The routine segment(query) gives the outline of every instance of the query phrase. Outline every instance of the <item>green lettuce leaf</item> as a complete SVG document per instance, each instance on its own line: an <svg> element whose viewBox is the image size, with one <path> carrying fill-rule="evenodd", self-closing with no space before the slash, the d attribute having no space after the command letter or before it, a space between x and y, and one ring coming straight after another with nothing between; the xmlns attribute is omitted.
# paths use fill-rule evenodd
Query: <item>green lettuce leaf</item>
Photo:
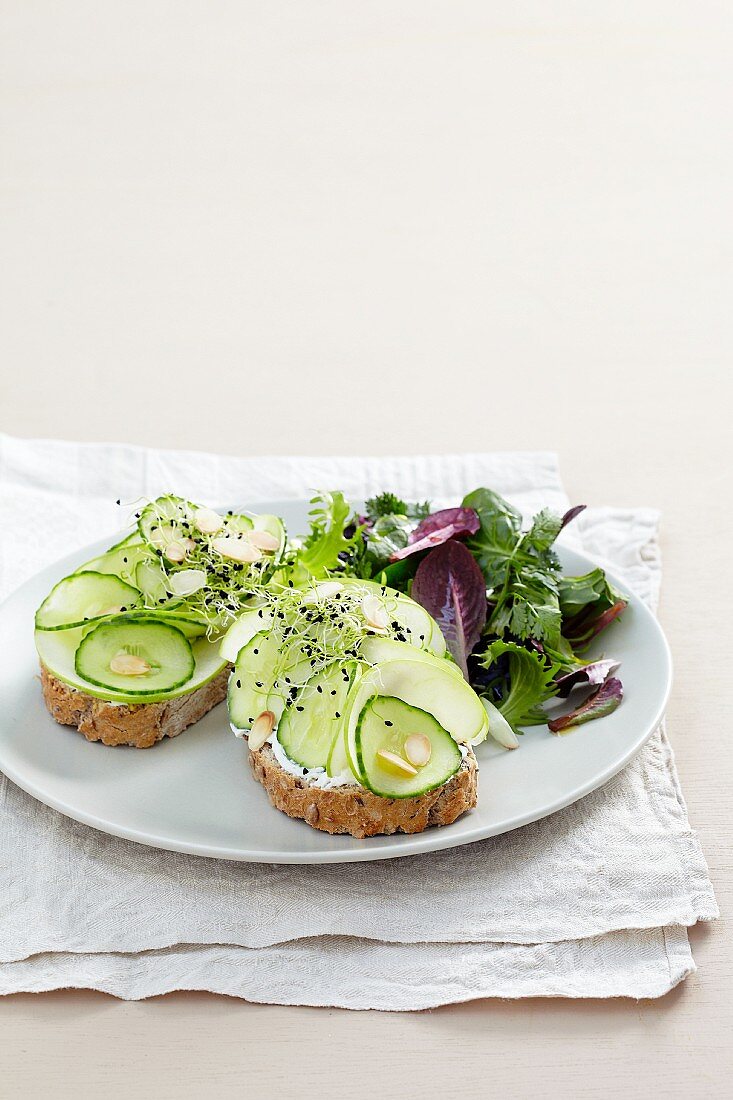
<svg viewBox="0 0 733 1100"><path fill-rule="evenodd" d="M467 541L467 546L477 559L485 577L493 606L487 629L491 633L501 634L508 632L522 640L533 638L559 652L562 647L561 631L562 619L558 596L559 561L551 546L563 525L563 518L545 509L538 513L527 531L521 531L521 514L499 495L487 489L478 489L464 498L463 506L473 508L479 516L480 530Z"/></svg>
<svg viewBox="0 0 733 1100"><path fill-rule="evenodd" d="M340 491L330 493L324 492L311 500L312 507L310 511L311 529L296 559L296 570L304 571L313 578L321 578L332 572L343 568L343 559L339 556L359 549L363 543L362 535L363 527L352 524L353 532L348 537L345 533L351 516L351 508Z"/></svg>
<svg viewBox="0 0 733 1100"><path fill-rule="evenodd" d="M522 515L497 493L485 488L479 488L466 496L462 502L462 507L474 509L478 514L480 525L479 531L467 540L467 545L476 558L490 588L499 588L506 582L509 570L521 533Z"/></svg>
<svg viewBox="0 0 733 1100"><path fill-rule="evenodd" d="M516 643L497 640L490 644L481 658L481 662L488 670L506 655L508 672L493 681L491 685L494 694L501 697L493 702L516 733L518 725L542 724L547 721L547 717L541 708L541 704L555 695L557 688L554 677L558 667L554 664L549 665L541 653L526 648Z"/></svg>
<svg viewBox="0 0 733 1100"><path fill-rule="evenodd" d="M572 577L566 576L559 578L558 597L562 620L562 632L575 649L583 649L599 633L625 610L628 602L626 596L614 588L608 581L603 570L599 566L585 575Z"/></svg>

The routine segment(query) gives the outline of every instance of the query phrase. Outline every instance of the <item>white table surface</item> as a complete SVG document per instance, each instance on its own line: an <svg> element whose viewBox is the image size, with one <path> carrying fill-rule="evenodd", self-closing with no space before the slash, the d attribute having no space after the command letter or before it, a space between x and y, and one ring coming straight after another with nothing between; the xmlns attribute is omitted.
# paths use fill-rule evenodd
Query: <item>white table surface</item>
<svg viewBox="0 0 733 1100"><path fill-rule="evenodd" d="M206 2L5 0L1 6L0 307L0 428L20 435L115 440L243 453L404 452L528 447L558 449L570 496L592 504L652 504L663 509L664 588L661 615L677 658L669 727L693 824L701 833L724 918L717 926L691 932L699 973L660 1002L489 1002L402 1015L256 1006L200 994L179 994L133 1005L83 991L0 999L0 1066L4 1095L30 1097L224 1096L453 1095L464 1097L549 1095L698 1097L723 1094L731 1074L733 950L725 920L733 900L731 705L730 641L732 520L730 491L732 179L730 66L733 14L729 4L661 2L487 4L472 0Z"/></svg>

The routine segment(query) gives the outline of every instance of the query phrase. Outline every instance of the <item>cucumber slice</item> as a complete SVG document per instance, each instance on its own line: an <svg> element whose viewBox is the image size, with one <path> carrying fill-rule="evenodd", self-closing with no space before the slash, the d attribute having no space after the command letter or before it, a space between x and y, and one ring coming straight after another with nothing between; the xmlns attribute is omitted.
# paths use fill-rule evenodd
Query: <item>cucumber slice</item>
<svg viewBox="0 0 733 1100"><path fill-rule="evenodd" d="M404 640L416 649L429 651L442 658L446 650L445 640L439 628L427 611L419 604L406 595L387 589L387 594L383 598L387 612L391 617L391 625L398 635L398 640Z"/></svg>
<svg viewBox="0 0 733 1100"><path fill-rule="evenodd" d="M358 686L364 674L362 664L357 664L355 674L352 679L351 690L345 704L344 719L341 730L333 742L329 753L326 765L326 772L330 777L345 776L351 775L360 782L362 782L357 760L352 761L348 751L347 742L347 736L352 700L358 696Z"/></svg>
<svg viewBox="0 0 733 1100"><path fill-rule="evenodd" d="M451 658L440 657L391 638L376 636L366 638L361 644L360 652L363 657L372 664L378 664L392 660L413 660L434 665L439 671L451 673L464 681L462 671Z"/></svg>
<svg viewBox="0 0 733 1100"><path fill-rule="evenodd" d="M267 629L256 634L240 651L229 682L228 701L230 720L235 729L248 729L259 714L266 710L272 711L278 721L283 712L286 700L313 675L313 670L309 660L301 660L287 666L282 665L279 639Z"/></svg>
<svg viewBox="0 0 733 1100"><path fill-rule="evenodd" d="M132 695L125 691L119 692L103 688L80 677L75 668L75 652L85 632L82 628L60 631L36 631L35 640L37 651L42 664L57 678L76 690L111 703L130 705L166 701L194 692L221 673L226 666L220 655L218 641L209 642L205 637L194 641L191 646L195 660L195 670L193 676L182 686L174 690L151 694L143 697Z"/></svg>
<svg viewBox="0 0 733 1100"><path fill-rule="evenodd" d="M477 695L461 675L456 676L450 669L449 662L421 654L416 659L390 660L372 668L364 674L349 701L346 717L345 746L349 764L354 774L363 779L356 744L356 733L360 715L370 698L377 696L394 696L409 705L431 714L455 741L476 744L486 737L488 730L488 717Z"/></svg>
<svg viewBox="0 0 733 1100"><path fill-rule="evenodd" d="M436 625L427 611L420 605L404 594L374 584L375 593L389 620L389 629L394 632L397 641L405 642L419 650L429 650L441 657L445 652L445 642L440 631L435 635L434 629Z"/></svg>
<svg viewBox="0 0 733 1100"><path fill-rule="evenodd" d="M191 536L193 525L194 505L176 496L166 495L158 498L146 506L141 513L138 522L138 530L143 540L156 551L163 551L171 542Z"/></svg>
<svg viewBox="0 0 733 1100"><path fill-rule="evenodd" d="M232 663L236 662L239 652L257 634L263 631L263 627L269 628L272 622L272 612L266 607L261 617L258 613L258 609L251 609L243 612L227 631L221 641L221 653L223 658Z"/></svg>
<svg viewBox="0 0 733 1100"><path fill-rule="evenodd" d="M333 742L327 760L326 767L326 771L330 778L343 775L349 773L353 774L356 779L361 778L351 769L349 758L346 750L345 733L345 727L342 726L341 730Z"/></svg>
<svg viewBox="0 0 733 1100"><path fill-rule="evenodd" d="M139 544L140 540L140 534L136 524L134 530L107 548L106 553L116 550L124 546Z"/></svg>
<svg viewBox="0 0 733 1100"><path fill-rule="evenodd" d="M365 784L372 792L383 797L402 798L418 796L444 784L461 767L462 757L458 744L432 715L397 698L386 696L372 696L359 715L355 742L358 765ZM416 768L416 774L403 776L389 766L389 761L379 757L381 752L393 753L399 760L406 760L404 748L406 739L416 732L428 738L431 745L430 759L424 766Z"/></svg>
<svg viewBox="0 0 733 1100"><path fill-rule="evenodd" d="M255 634L239 652L234 669L229 681L227 698L230 720L235 729L249 729L259 714L266 710L273 711L277 721L284 707L284 697L274 690L274 672L279 654L278 640L265 630Z"/></svg>
<svg viewBox="0 0 733 1100"><path fill-rule="evenodd" d="M136 610L129 616L120 616L111 621L118 621L118 618L133 618L137 621L141 620L162 622L179 630L190 640L204 636L207 632L207 624L193 610L189 611L183 605L176 609L168 607L148 610L144 609Z"/></svg>
<svg viewBox="0 0 733 1100"><path fill-rule="evenodd" d="M195 659L189 642L183 633L176 628L153 618L120 617L113 621L102 622L82 639L75 656L75 670L78 676L95 685L142 698L153 694L175 690L191 679L195 668ZM126 675L114 668L115 661L123 656L137 658L148 669L140 674Z"/></svg>
<svg viewBox="0 0 733 1100"><path fill-rule="evenodd" d="M277 733L278 740L289 759L305 768L326 767L335 741L342 732L346 699L358 667L355 662L337 662L309 679L286 707L278 726Z"/></svg>
<svg viewBox="0 0 733 1100"><path fill-rule="evenodd" d="M119 546L111 549L81 566L77 572L96 572L104 574L113 574L128 583L136 585L136 576L140 563L153 560L149 546L138 540L135 544L126 540Z"/></svg>
<svg viewBox="0 0 733 1100"><path fill-rule="evenodd" d="M339 580L322 582L314 587L314 597L318 598L323 593L325 599L337 597L340 591L374 595L386 614L390 630L397 635L397 640L406 642L418 649L432 652L441 658L446 652L445 640L440 629L426 610L408 596L369 580L353 578L339 578Z"/></svg>
<svg viewBox="0 0 733 1100"><path fill-rule="evenodd" d="M146 605L150 606L163 605L169 602L170 594L167 585L167 576L156 558L149 557L146 559L138 562L135 571L135 583L137 587L144 596Z"/></svg>
<svg viewBox="0 0 733 1100"><path fill-rule="evenodd" d="M219 532L219 534L233 533L234 534L244 533L253 529L253 520L248 516L243 514L239 515L232 513L227 513L223 516L224 526L224 530Z"/></svg>
<svg viewBox="0 0 733 1100"><path fill-rule="evenodd" d="M140 591L114 575L88 571L74 574L62 580L55 586L36 612L35 625L38 630L61 630L75 627L96 619L107 617L121 608L129 609L140 605L141 597Z"/></svg>

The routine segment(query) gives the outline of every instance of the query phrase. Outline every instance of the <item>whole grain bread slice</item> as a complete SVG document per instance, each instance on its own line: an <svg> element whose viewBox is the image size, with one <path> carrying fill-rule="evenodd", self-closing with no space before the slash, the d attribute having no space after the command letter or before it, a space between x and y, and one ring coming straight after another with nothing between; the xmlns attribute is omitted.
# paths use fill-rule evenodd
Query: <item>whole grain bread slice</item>
<svg viewBox="0 0 733 1100"><path fill-rule="evenodd" d="M214 678L193 692L165 702L126 705L107 702L89 695L62 682L41 665L41 679L44 701L53 718L62 725L75 726L88 741L99 741L108 746L128 745L138 748L148 748L165 737L174 737L199 720L226 696L229 667L225 668Z"/></svg>
<svg viewBox="0 0 733 1100"><path fill-rule="evenodd" d="M333 834L349 834L357 838L386 834L420 832L429 827L451 824L461 815L476 806L478 765L473 751L469 750L459 769L445 784L423 795L410 798L391 799L378 796L360 786L350 785L328 788L315 786L313 781L286 772L278 762L270 745L266 742L259 750L249 752L249 761L253 774L266 790L272 805L291 817L302 819L314 828Z"/></svg>

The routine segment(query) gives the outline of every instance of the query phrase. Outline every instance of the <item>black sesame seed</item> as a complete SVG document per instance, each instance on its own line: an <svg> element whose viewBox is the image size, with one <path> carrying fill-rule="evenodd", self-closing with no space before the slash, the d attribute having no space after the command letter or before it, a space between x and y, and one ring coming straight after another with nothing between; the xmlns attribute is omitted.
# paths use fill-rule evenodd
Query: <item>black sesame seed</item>
<svg viewBox="0 0 733 1100"><path fill-rule="evenodd" d="M237 688L240 689L241 689L241 680L239 679L237 679L236 684Z"/></svg>
<svg viewBox="0 0 733 1100"><path fill-rule="evenodd" d="M258 655L259 651L258 647L253 650L254 655Z"/></svg>
<svg viewBox="0 0 733 1100"><path fill-rule="evenodd" d="M318 693L322 693L322 686L319 684L316 689Z"/></svg>
<svg viewBox="0 0 733 1100"><path fill-rule="evenodd" d="M255 681L256 685L258 688L262 688L263 687L263 683L258 681Z"/></svg>
<svg viewBox="0 0 733 1100"><path fill-rule="evenodd" d="M301 712L304 710L304 707L300 705L297 705L296 707L296 711Z"/></svg>
<svg viewBox="0 0 733 1100"><path fill-rule="evenodd" d="M389 727L392 727L394 722L387 720L386 719L384 724Z"/></svg>
<svg viewBox="0 0 733 1100"><path fill-rule="evenodd" d="M121 505L121 500L117 498L116 503L118 506Z"/></svg>
<svg viewBox="0 0 733 1100"><path fill-rule="evenodd" d="M332 697L333 696L336 696L337 692L336 693L336 689L332 689L330 693Z"/></svg>
<svg viewBox="0 0 733 1100"><path fill-rule="evenodd" d="M335 717L338 718L342 717L341 716L340 712L336 711L335 713Z"/></svg>

